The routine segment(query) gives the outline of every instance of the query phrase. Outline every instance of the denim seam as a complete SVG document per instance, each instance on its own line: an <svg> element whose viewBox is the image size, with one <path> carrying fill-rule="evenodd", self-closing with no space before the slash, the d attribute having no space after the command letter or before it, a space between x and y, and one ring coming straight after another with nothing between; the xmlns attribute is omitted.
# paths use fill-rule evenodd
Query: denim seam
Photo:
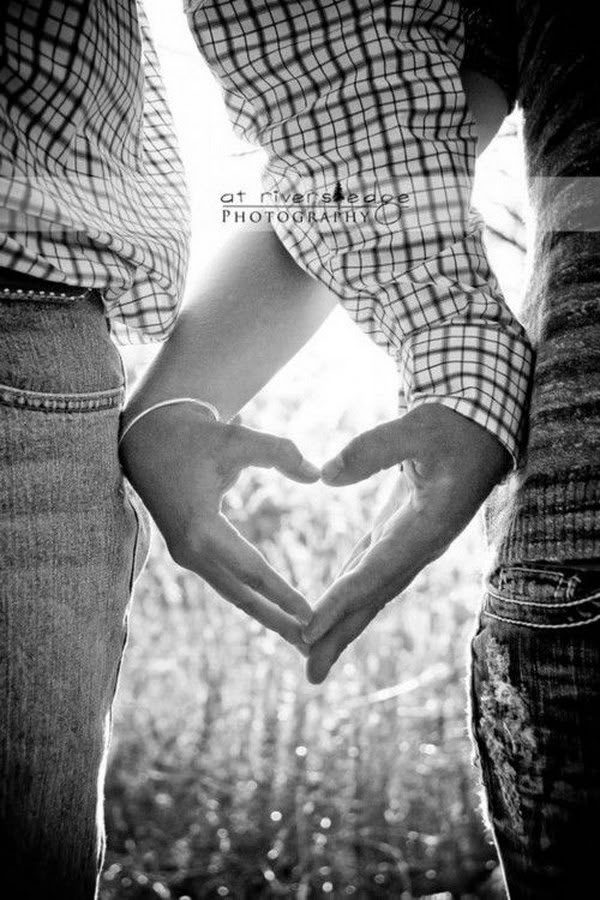
<svg viewBox="0 0 600 900"><path fill-rule="evenodd" d="M520 606L533 606L542 607L548 609L561 609L576 606L586 602L600 598L600 591L576 600L568 601L561 603L552 603L541 601L533 601L519 600L514 598L506 597L498 593L492 588L486 588L486 593L491 597L500 601Z"/></svg>
<svg viewBox="0 0 600 900"><path fill-rule="evenodd" d="M40 392L17 388L6 385L0 385L0 403L11 406L49 412L84 412L119 407L124 399L124 390L123 386L106 390L87 393L64 394Z"/></svg>
<svg viewBox="0 0 600 900"><path fill-rule="evenodd" d="M560 580L564 579L564 574L559 571L554 571L544 568L540 568L517 565L511 565L508 569L512 572L540 575L553 580Z"/></svg>
<svg viewBox="0 0 600 900"><path fill-rule="evenodd" d="M560 629L586 626L600 620L600 614L584 621L556 624L531 623L520 620L501 616L485 610L483 614L504 623L518 625L526 628L547 629Z"/></svg>
<svg viewBox="0 0 600 900"><path fill-rule="evenodd" d="M75 292L58 290L33 289L10 287L5 287L0 289L0 298L4 300L22 300L43 302L49 299L51 302L68 300L71 301L80 301L86 299L93 289L88 288Z"/></svg>

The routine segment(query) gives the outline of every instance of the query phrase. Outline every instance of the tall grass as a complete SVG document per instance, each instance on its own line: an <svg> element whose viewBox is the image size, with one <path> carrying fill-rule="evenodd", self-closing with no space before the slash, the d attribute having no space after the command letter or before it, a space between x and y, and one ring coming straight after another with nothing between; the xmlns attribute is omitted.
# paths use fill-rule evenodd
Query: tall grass
<svg viewBox="0 0 600 900"><path fill-rule="evenodd" d="M480 573L486 563L479 523L475 521L440 561L421 574L401 599L390 605L340 660L322 687L306 683L303 660L290 647L225 603L198 578L173 565L158 534L146 569L137 586L115 713L105 804L109 842L100 900L149 900L153 898L358 898L503 898L494 849L481 824L477 780L467 728L467 653L480 599ZM243 413L247 424L293 437L318 463L366 427L395 414L395 369L339 313L291 366ZM365 529L386 487L376 478L354 488L298 487L279 476L255 470L245 473L228 497L228 514L265 555L313 601L321 594ZM490 252L510 304L518 310L524 266L519 147L511 121L482 161L478 201L490 225Z"/></svg>
<svg viewBox="0 0 600 900"><path fill-rule="evenodd" d="M102 884L101 900L133 898L376 897L404 898L437 895L459 897L501 896L483 888L496 864L493 849L482 828L466 723L466 654L478 604L482 543L477 525L473 525L441 560L418 578L402 599L390 605L339 662L323 686L309 686L300 654L216 596L200 579L171 563L160 536L155 534L150 561L137 586L115 714L106 803L109 846ZM323 591L370 520L386 485L377 478L343 490L295 485L274 474L255 470L245 473L228 497L228 515L280 570L313 600ZM376 371L372 382L381 389L370 406L342 406L325 428L310 403L316 389L326 409L329 402L324 385L337 361L323 358L317 345L246 412L246 423L297 436L321 459L371 421L393 414L393 378ZM351 327L339 317L328 327L336 335Z"/></svg>

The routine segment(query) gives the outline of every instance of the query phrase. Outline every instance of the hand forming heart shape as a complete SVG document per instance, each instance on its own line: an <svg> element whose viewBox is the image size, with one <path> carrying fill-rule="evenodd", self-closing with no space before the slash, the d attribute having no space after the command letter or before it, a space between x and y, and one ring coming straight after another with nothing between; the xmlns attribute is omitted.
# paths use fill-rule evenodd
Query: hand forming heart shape
<svg viewBox="0 0 600 900"><path fill-rule="evenodd" d="M151 513L175 561L205 578L221 595L297 647L307 658L307 676L312 683L322 682L338 657L385 605L402 591L426 564L439 556L470 520L489 492L509 467L509 455L497 439L479 425L443 405L428 403L358 436L320 471L305 459L293 442L238 425L214 422L200 407L172 407L139 422L121 443L121 461L126 474ZM398 464L403 464L403 490L395 492L379 515L372 530L360 541L340 574L312 609L304 597L268 564L264 557L240 535L222 513L222 498L246 466L274 467L293 480L309 484L320 480L335 486L352 484Z"/></svg>

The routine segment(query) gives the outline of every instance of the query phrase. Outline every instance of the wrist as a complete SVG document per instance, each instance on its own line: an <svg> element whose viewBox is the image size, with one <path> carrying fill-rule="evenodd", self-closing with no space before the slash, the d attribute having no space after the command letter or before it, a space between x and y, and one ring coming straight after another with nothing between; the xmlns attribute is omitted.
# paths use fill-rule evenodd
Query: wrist
<svg viewBox="0 0 600 900"><path fill-rule="evenodd" d="M216 422L222 421L217 407L208 401L186 396L178 396L165 399L149 404L132 404L124 410L121 419L119 441L119 446L128 433L141 422L152 416L158 415L161 411L177 407L188 406L194 408L194 414L200 414Z"/></svg>

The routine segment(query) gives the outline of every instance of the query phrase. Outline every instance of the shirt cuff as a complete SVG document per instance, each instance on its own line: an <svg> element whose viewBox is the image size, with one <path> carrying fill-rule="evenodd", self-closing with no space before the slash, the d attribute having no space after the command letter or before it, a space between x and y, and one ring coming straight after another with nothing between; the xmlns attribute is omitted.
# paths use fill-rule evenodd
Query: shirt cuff
<svg viewBox="0 0 600 900"><path fill-rule="evenodd" d="M427 402L439 403L470 419L485 428L501 442L510 454L515 468L519 465L524 443L530 381L533 365L533 351L522 329L516 326L514 332L494 323L471 321L462 323L454 321L411 334L403 343L397 355L398 368L408 411Z"/></svg>

